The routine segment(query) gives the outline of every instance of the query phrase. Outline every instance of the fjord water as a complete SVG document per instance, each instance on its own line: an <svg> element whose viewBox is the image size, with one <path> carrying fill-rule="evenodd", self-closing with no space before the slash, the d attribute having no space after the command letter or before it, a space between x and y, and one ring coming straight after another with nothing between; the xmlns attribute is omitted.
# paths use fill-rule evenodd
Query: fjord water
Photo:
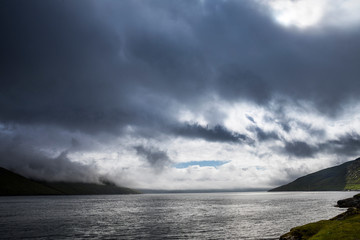
<svg viewBox="0 0 360 240"><path fill-rule="evenodd" d="M332 217L344 211L344 209L334 208L337 200L353 196L354 192L282 192L274 193L259 192L255 193L232 193L166 194L121 195L65 196L0 197L0 239L9 239L31 238L40 239L99 239L240 239L278 239L280 235L290 230L290 228L310 222Z"/></svg>

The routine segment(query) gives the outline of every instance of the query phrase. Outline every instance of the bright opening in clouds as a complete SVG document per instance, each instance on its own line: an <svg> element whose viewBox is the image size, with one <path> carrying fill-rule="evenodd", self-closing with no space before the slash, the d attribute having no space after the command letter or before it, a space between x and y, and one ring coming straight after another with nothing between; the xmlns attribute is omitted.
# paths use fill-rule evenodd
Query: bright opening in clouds
<svg viewBox="0 0 360 240"><path fill-rule="evenodd" d="M160 0L138 1L131 0L87 1L35 1L16 0L0 2L0 26L5 32L0 39L1 54L0 59L0 165L35 179L95 182L104 177L127 187L158 189L261 189L274 187L316 170L354 159L360 155L360 81L360 45L359 16L360 4L356 0L308 1L251 1L195 1Z"/></svg>
<svg viewBox="0 0 360 240"><path fill-rule="evenodd" d="M269 1L269 6L273 9L275 18L279 23L288 26L295 26L300 28L304 28L309 27L315 25L320 21L323 16L323 12L326 5L326 1L322 0L313 1L309 0L300 0L296 1L286 0L276 0L274 1Z"/></svg>
<svg viewBox="0 0 360 240"><path fill-rule="evenodd" d="M260 3L270 7L270 9L275 20L280 24L287 27L295 27L300 29L304 29L312 27L327 26L334 26L342 28L346 28L350 25L358 25L360 18L358 13L360 9L360 2L357 0L348 0L344 1L340 0L333 0L329 1L323 0L318 0L314 1L310 0L275 0L265 1L259 0Z"/></svg>
<svg viewBox="0 0 360 240"><path fill-rule="evenodd" d="M225 164L231 161L227 161L209 160L205 160L203 161L198 161L182 162L175 165L176 168L187 168L190 166L209 167L217 167Z"/></svg>

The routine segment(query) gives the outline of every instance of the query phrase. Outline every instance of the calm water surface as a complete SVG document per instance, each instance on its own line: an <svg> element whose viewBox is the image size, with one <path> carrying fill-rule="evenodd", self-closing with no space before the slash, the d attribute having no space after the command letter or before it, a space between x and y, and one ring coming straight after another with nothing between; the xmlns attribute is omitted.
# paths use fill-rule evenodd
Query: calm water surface
<svg viewBox="0 0 360 240"><path fill-rule="evenodd" d="M72 196L20 197L0 197L0 239L20 239L24 238L39 239L171 239L276 239L291 228L295 226L322 219L327 219L345 211L334 207L337 200L353 196L355 192L300 192L268 193L262 192L260 193L212 193L190 194L154 194L132 195Z"/></svg>

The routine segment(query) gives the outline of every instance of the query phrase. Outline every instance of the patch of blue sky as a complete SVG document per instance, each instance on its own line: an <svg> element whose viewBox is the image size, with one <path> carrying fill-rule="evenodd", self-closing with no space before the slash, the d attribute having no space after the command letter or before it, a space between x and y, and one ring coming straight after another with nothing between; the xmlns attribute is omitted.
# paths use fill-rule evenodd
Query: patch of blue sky
<svg viewBox="0 0 360 240"><path fill-rule="evenodd" d="M203 161L194 161L184 162L178 163L173 166L176 168L186 168L190 166L194 166L207 167L209 166L214 167L218 167L227 163L231 161L227 161L211 160L205 160Z"/></svg>
<svg viewBox="0 0 360 240"><path fill-rule="evenodd" d="M261 171L267 170L267 168L262 166L256 166L257 171L258 170L263 170Z"/></svg>

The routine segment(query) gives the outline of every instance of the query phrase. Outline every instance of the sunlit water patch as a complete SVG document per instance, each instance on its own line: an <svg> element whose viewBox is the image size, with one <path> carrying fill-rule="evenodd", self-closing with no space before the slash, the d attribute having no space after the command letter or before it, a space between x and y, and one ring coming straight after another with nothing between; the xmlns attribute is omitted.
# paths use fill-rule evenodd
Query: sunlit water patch
<svg viewBox="0 0 360 240"><path fill-rule="evenodd" d="M327 219L345 211L334 207L337 200L355 195L351 192L285 192L281 193L219 193L185 194L154 194L132 195L90 196L15 197L0 197L0 239L34 238L39 239L99 239L241 239L276 239L291 228L295 226L322 219Z"/></svg>

